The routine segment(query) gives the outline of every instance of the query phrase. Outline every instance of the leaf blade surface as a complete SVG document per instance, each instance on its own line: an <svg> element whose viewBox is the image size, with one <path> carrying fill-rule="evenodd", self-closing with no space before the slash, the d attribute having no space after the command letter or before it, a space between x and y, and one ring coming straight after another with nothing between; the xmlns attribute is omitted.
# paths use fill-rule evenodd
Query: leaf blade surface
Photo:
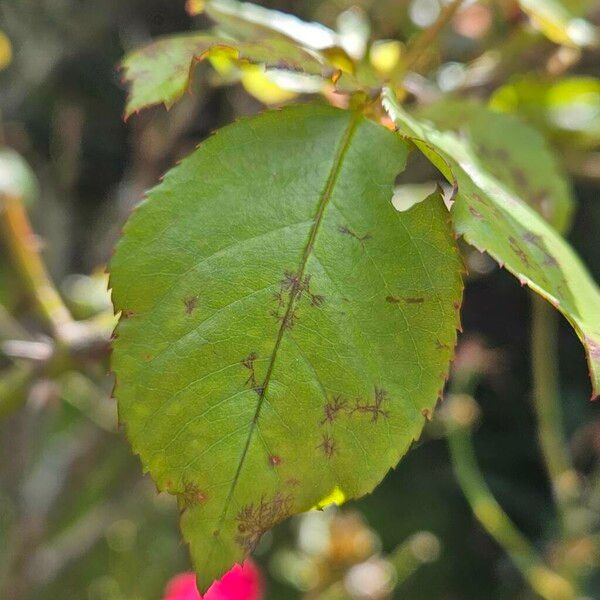
<svg viewBox="0 0 600 600"><path fill-rule="evenodd" d="M407 146L397 135L357 115L328 107L307 105L264 114L223 129L170 172L128 222L110 267L115 307L123 312L112 357L120 415L133 447L161 489L177 494L182 511L182 525L203 589L255 546L263 532L288 516L310 508L337 488L349 499L370 492L418 436L441 391L455 343L458 307L461 297L460 265L441 198L433 197L402 214L391 205L394 177L404 166Z"/></svg>
<svg viewBox="0 0 600 600"><path fill-rule="evenodd" d="M574 328L586 351L594 398L600 393L600 290L570 245L524 200L518 197L482 166L474 150L467 141L450 132L442 132L411 116L397 102L392 91L386 90L383 97L385 107L401 132L411 139L452 184L458 191L452 209L454 230L473 246L490 254L500 265L505 267L521 281L550 302L563 314Z"/></svg>

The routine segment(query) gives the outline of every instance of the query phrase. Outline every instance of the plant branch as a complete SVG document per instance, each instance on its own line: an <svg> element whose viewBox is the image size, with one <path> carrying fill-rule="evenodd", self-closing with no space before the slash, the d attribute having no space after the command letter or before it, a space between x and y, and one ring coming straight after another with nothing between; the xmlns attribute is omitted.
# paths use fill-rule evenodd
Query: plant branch
<svg viewBox="0 0 600 600"><path fill-rule="evenodd" d="M448 424L448 440L454 471L467 500L479 522L507 553L533 590L546 600L575 600L576 594L571 583L548 567L531 544L517 528L496 500L486 483L478 466L472 442L470 428L476 412L476 405L474 400L466 394L456 394L447 399L446 412Z"/></svg>
<svg viewBox="0 0 600 600"><path fill-rule="evenodd" d="M5 194L0 197L0 225L4 240L12 256L16 267L32 296L36 302L40 313L48 323L57 339L62 339L65 329L73 323L73 318L53 284L38 251L36 237L32 230L27 214L20 197Z"/></svg>
<svg viewBox="0 0 600 600"><path fill-rule="evenodd" d="M444 6L434 23L420 33L409 47L402 63L402 75L411 69L420 59L431 44L438 36L442 30L454 16L462 4L463 0L453 0Z"/></svg>
<svg viewBox="0 0 600 600"><path fill-rule="evenodd" d="M558 364L557 315L555 310L543 299L532 293L532 318L531 341L533 388L533 404L537 420L538 437L544 460L558 508L565 526L565 512L570 504L578 495L578 477L572 465L567 442L563 427L563 417L559 393Z"/></svg>

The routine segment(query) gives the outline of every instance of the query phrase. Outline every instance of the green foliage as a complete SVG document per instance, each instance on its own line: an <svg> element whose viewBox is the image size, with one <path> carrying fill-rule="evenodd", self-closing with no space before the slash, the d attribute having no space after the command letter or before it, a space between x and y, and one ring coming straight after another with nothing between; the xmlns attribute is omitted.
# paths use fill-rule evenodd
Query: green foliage
<svg viewBox="0 0 600 600"><path fill-rule="evenodd" d="M490 255L526 284L553 304L572 324L586 349L595 397L600 391L600 292L577 256L563 238L520 197L515 194L519 191L515 186L505 185L502 158L499 166L480 161L472 139L459 137L451 132L442 132L412 117L399 106L392 92L386 89L384 100L388 112L402 132L410 138L457 189L452 215L455 231L469 243ZM537 188L529 186L533 195Z"/></svg>
<svg viewBox="0 0 600 600"><path fill-rule="evenodd" d="M263 532L288 516L311 508L334 490L350 499L370 492L419 435L440 394L454 347L461 294L460 263L449 227L447 211L437 193L405 213L396 212L391 203L394 178L405 166L406 143L399 137L356 113L310 104L269 113L231 125L212 138L168 174L128 222L110 267L113 301L122 314L113 355L119 413L133 447L161 490L178 495L182 524L203 589L256 546Z"/></svg>
<svg viewBox="0 0 600 600"><path fill-rule="evenodd" d="M353 112L312 105L287 108L228 126L170 172L130 220L110 266L113 301L121 316L113 356L119 412L132 445L160 489L178 496L183 530L203 589L254 548L265 531L296 512L369 493L416 439L442 390L453 350L462 290L460 262L450 230L493 258L556 307L571 322L587 350L595 395L600 391L600 292L562 235L569 229L573 208L572 192L544 136L518 117L491 109L476 100L447 99L408 113L385 86L388 79L398 88L404 75L399 53L395 66L378 71L365 60L368 31L355 14L352 27L361 31L360 52L347 49L342 34L316 23L235 0L213 0L202 4L215 25L214 31L167 37L127 56L122 65L131 88L126 115L158 102L171 106L187 89L195 63L208 57L218 71L238 75L248 91L268 103L272 90L260 89L274 72L308 75L323 83L310 91L348 93ZM391 204L394 179L404 168L409 143L414 143L454 186L450 216L438 192L402 213ZM589 23L576 18L584 9L552 1L522 1L523 8L549 38L567 45L591 45L596 34ZM496 93L491 106L506 111L533 106L550 93L541 83L532 88L516 83ZM363 113L381 117L380 91L383 104L402 135L397 135L366 119ZM550 121L532 112L531 122Z"/></svg>
<svg viewBox="0 0 600 600"><path fill-rule="evenodd" d="M490 104L496 110L519 113L549 137L565 144L568 149L574 145L593 148L600 145L600 80L593 77L574 76L555 81L529 76L516 79L498 88L491 97Z"/></svg>
<svg viewBox="0 0 600 600"><path fill-rule="evenodd" d="M585 12L585 0L519 0L520 6L530 17L534 25L538 27L549 39L558 44L575 47L590 46L597 44L599 39L597 28L581 17Z"/></svg>
<svg viewBox="0 0 600 600"><path fill-rule="evenodd" d="M482 169L490 173L510 192L533 208L561 233L567 232L570 226L574 203L570 187L555 156L543 136L535 129L516 116L496 112L475 101L445 99L418 111L418 116L431 121L440 128L460 132L473 150Z"/></svg>
<svg viewBox="0 0 600 600"><path fill-rule="evenodd" d="M261 40L260 43L252 42L237 42L207 34L196 33L166 37L127 56L122 63L125 79L132 84L129 98L126 109L126 117L148 106L162 103L169 107L181 97L189 86L193 69L196 63L210 56L220 56L236 61L300 71L304 73L332 77L335 71L332 67L325 66L314 57L298 46L284 39Z"/></svg>

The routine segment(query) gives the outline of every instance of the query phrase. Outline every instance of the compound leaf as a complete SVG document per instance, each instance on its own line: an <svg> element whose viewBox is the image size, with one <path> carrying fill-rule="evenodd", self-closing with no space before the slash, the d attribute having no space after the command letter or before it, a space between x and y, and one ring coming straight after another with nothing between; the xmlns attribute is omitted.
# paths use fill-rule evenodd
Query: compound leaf
<svg viewBox="0 0 600 600"><path fill-rule="evenodd" d="M392 91L385 90L383 100L385 107L401 132L411 139L457 189L452 215L455 231L469 243L490 255L531 288L552 303L572 323L587 352L594 397L600 393L600 291L571 247L543 218L511 189L494 176L483 165L468 138L460 137L451 132L442 132L411 116L399 106Z"/></svg>
<svg viewBox="0 0 600 600"><path fill-rule="evenodd" d="M461 266L443 202L437 194L401 214L391 204L395 176L404 168L408 146L399 136L357 114L324 106L304 105L271 112L227 126L171 171L130 218L110 266L113 301L122 315L116 333L113 357L119 413L132 445L160 489L178 495L183 535L189 544L200 587L205 588L255 547L263 532L290 515L322 504L324 498L355 498L371 491L420 433L441 392L454 346L462 291Z"/></svg>

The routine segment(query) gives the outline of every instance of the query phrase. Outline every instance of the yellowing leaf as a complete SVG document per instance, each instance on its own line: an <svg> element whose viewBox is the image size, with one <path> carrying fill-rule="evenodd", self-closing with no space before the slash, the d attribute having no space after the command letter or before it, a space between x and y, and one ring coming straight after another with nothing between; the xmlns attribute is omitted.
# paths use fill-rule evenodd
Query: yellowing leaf
<svg viewBox="0 0 600 600"><path fill-rule="evenodd" d="M0 70L2 70L9 66L12 61L13 54L11 41L5 33L0 30Z"/></svg>
<svg viewBox="0 0 600 600"><path fill-rule="evenodd" d="M402 51L402 43L396 40L382 40L376 42L371 46L369 56L372 65L378 72L384 75L389 75L397 66L401 57Z"/></svg>
<svg viewBox="0 0 600 600"><path fill-rule="evenodd" d="M256 65L247 65L242 68L242 74L241 81L246 91L263 103L267 105L280 104L296 97L297 93L286 90L274 83L265 72L264 67Z"/></svg>

